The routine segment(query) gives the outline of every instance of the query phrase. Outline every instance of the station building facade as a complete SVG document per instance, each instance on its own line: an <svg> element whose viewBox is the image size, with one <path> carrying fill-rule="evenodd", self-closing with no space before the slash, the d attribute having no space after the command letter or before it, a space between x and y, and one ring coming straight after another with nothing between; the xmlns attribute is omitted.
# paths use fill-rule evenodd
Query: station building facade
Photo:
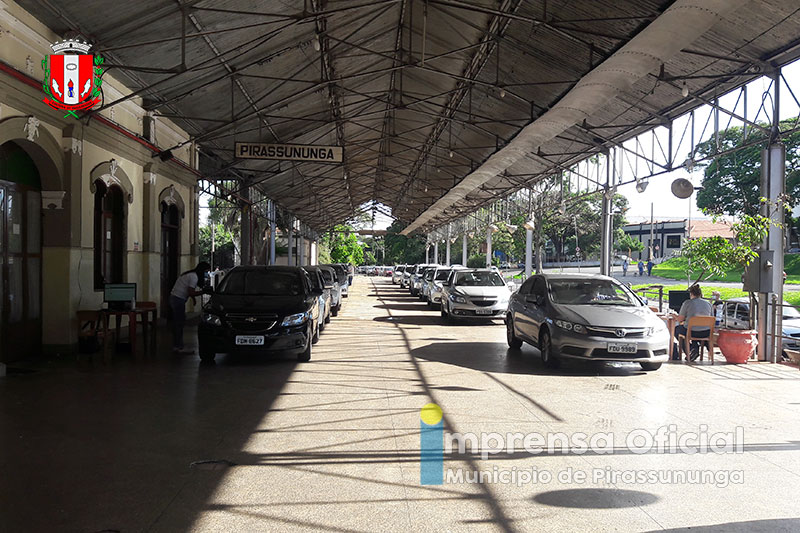
<svg viewBox="0 0 800 533"><path fill-rule="evenodd" d="M171 122L148 114L135 96L88 118L76 119L44 103L42 60L51 52L50 45L63 40L10 0L0 0L0 288L0 364L42 353L68 353L76 349L78 330L76 311L102 308L104 283L137 283L137 301L155 301L163 313L169 291L179 272L192 268L198 259L198 151L191 142L172 152L172 159L156 157L163 147L175 146L187 141L187 134ZM103 98L107 104L131 92L109 73L103 77Z"/></svg>

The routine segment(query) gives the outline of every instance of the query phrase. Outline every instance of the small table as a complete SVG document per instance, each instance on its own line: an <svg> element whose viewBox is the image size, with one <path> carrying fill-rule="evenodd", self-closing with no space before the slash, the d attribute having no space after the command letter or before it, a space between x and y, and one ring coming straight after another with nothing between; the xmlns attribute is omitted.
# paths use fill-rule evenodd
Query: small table
<svg viewBox="0 0 800 533"><path fill-rule="evenodd" d="M119 342L122 317L127 316L129 320L129 338L131 346L131 353L135 354L136 344L136 332L139 315L142 317L143 333L146 348L147 347L148 335L148 329L152 335L152 344L155 345L157 318L157 306L137 306L136 308L120 310L114 309L102 309L104 333L108 333L111 316L116 317L116 336L117 342Z"/></svg>
<svg viewBox="0 0 800 533"><path fill-rule="evenodd" d="M659 318L660 318L666 322L670 335L669 345L668 352L669 356L669 360L672 361L673 357L674 336L677 320L677 316L673 313L668 313L664 314L658 314Z"/></svg>

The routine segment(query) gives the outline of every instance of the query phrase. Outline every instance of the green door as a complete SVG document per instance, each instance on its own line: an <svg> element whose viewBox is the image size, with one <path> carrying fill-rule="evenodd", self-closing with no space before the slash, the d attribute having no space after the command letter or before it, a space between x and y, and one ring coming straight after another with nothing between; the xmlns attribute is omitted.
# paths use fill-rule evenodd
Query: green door
<svg viewBox="0 0 800 533"><path fill-rule="evenodd" d="M39 174L35 164L25 151L14 142L8 142L0 146L0 284L2 291L0 298L0 361L8 362L39 354L41 347L42 330L41 311L41 192Z"/></svg>

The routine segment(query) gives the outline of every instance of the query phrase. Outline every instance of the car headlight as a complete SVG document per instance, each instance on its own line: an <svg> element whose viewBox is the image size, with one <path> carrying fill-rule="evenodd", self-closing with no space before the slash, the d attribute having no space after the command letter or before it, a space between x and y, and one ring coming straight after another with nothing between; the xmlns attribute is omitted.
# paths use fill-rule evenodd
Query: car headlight
<svg viewBox="0 0 800 533"><path fill-rule="evenodd" d="M309 312L302 312L285 317L282 322L280 326L288 327L301 325L307 321L309 317Z"/></svg>
<svg viewBox="0 0 800 533"><path fill-rule="evenodd" d="M209 313L203 313L202 317L202 321L207 324L215 326L222 326L221 319L216 315Z"/></svg>
<svg viewBox="0 0 800 533"><path fill-rule="evenodd" d="M465 298L464 297L457 294L451 294L450 296L449 294L449 298L452 302L459 303L467 303Z"/></svg>
<svg viewBox="0 0 800 533"><path fill-rule="evenodd" d="M566 321L560 320L555 320L555 324L560 328L564 329L568 331L573 331L580 334L585 334L587 330L583 325Z"/></svg>

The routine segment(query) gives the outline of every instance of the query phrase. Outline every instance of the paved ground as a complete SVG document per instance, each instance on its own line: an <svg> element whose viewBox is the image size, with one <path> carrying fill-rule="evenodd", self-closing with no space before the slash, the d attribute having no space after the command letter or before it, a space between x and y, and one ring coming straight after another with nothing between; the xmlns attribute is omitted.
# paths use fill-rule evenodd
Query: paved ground
<svg viewBox="0 0 800 533"><path fill-rule="evenodd" d="M359 277L344 310L323 335L310 363L298 364L291 360L221 357L215 366L201 366L195 357L119 356L111 363L63 360L16 365L0 383L0 531L480 531L800 531L797 497L800 490L800 374L796 367L766 364L697 366L671 365L647 374L634 365L566 365L557 371L544 370L533 347L507 351L502 324L467 323L444 326L436 313L384 280ZM482 460L477 450L447 455L443 468L503 476L525 471L539 480L521 484L448 482L440 486L420 486L420 408L430 401L441 406L446 431L580 435L608 434L588 454L558 452L535 456L517 448ZM635 429L654 432L670 423L681 436L708 426L707 433L744 431L742 450L730 454L634 453L624 443Z"/></svg>

